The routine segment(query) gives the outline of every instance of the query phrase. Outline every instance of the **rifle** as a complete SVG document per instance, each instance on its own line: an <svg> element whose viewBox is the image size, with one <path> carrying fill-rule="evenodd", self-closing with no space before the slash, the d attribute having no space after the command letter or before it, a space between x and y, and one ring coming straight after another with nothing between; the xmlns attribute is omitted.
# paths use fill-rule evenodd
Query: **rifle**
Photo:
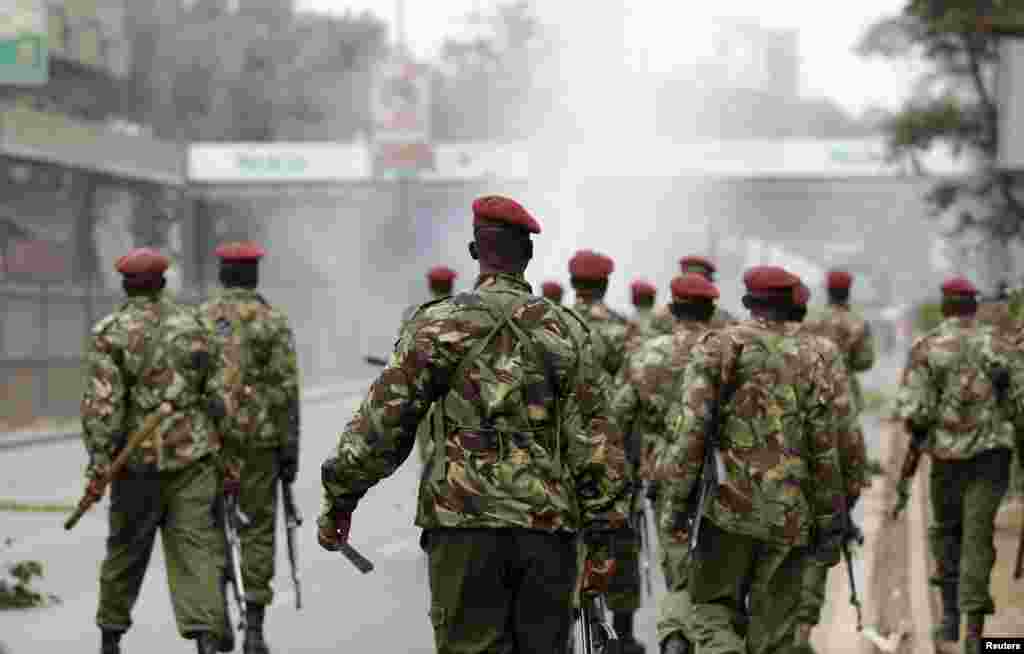
<svg viewBox="0 0 1024 654"><path fill-rule="evenodd" d="M237 496L223 497L223 517L222 521L223 531L227 547L227 563L222 583L225 587L223 591L226 607L227 631L230 635L235 631L244 632L246 625L246 603L242 571L242 557L239 530L249 526L250 520L240 509ZM233 598L233 602L228 600L229 595Z"/></svg>
<svg viewBox="0 0 1024 654"><path fill-rule="evenodd" d="M344 542L339 544L339 552L349 560L358 570L364 574L371 572L374 568L374 564L360 553L348 543Z"/></svg>
<svg viewBox="0 0 1024 654"><path fill-rule="evenodd" d="M863 546L864 538L863 533L853 522L848 509L844 513L844 526L841 544L841 551L845 562L851 591L850 602L857 612L857 632L862 631L862 615L861 604L858 597L851 553L849 545L851 541Z"/></svg>
<svg viewBox="0 0 1024 654"><path fill-rule="evenodd" d="M642 487L634 491L632 512L634 517L634 528L639 539L640 547L640 566L648 597L653 597L653 587L651 575L651 550L646 511L643 501L645 494Z"/></svg>
<svg viewBox="0 0 1024 654"><path fill-rule="evenodd" d="M613 654L618 651L618 637L612 625L607 617L607 608L603 594L591 597L581 596L580 601L580 607L575 609L576 620L574 629L575 641L574 654Z"/></svg>
<svg viewBox="0 0 1024 654"><path fill-rule="evenodd" d="M291 483L287 483L282 480L281 484L283 511L285 520L287 551L290 565L292 582L295 594L295 602L296 610L300 610L302 606L301 586L298 572L296 534L298 527L302 525L303 519L295 502Z"/></svg>
<svg viewBox="0 0 1024 654"><path fill-rule="evenodd" d="M127 463L129 457L135 449L155 431L163 418L171 413L172 409L169 404L162 404L159 411L149 415L138 430L129 436L125 445L121 450L107 471L99 480L98 489L100 495L94 495L86 492L80 500L77 507L64 523L64 530L71 530L79 521L82 516L98 501L104 491L117 476Z"/></svg>
<svg viewBox="0 0 1024 654"><path fill-rule="evenodd" d="M696 561L700 528L707 504L716 490L720 479L725 478L725 470L718 447L722 406L729 403L738 386L734 376L723 385L718 396L712 404L710 413L705 427L704 452L698 484L698 494L689 531L688 548L691 564ZM741 347L735 355L736 366L742 353Z"/></svg>
<svg viewBox="0 0 1024 654"><path fill-rule="evenodd" d="M370 365L381 367L387 367L387 359L371 355L365 355L364 358L364 362Z"/></svg>
<svg viewBox="0 0 1024 654"><path fill-rule="evenodd" d="M897 502L891 513L891 519L896 520L909 501L910 494L909 483L915 475L923 452L923 447L927 437L927 430L912 429L910 443L902 464L899 480L897 484L897 491L898 497Z"/></svg>

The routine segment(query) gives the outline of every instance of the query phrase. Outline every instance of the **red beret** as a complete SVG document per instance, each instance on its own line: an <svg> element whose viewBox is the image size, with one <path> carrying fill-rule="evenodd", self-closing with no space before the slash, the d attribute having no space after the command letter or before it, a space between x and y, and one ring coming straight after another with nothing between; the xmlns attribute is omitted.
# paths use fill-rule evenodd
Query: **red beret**
<svg viewBox="0 0 1024 654"><path fill-rule="evenodd" d="M551 281L542 283L542 292L543 296L549 299L560 300L563 295L563 286L557 282Z"/></svg>
<svg viewBox="0 0 1024 654"><path fill-rule="evenodd" d="M749 269L744 273L743 280L748 292L754 296L778 297L781 291L792 289L800 283L799 279L781 267L773 266L756 266Z"/></svg>
<svg viewBox="0 0 1024 654"><path fill-rule="evenodd" d="M683 274L691 272L716 272L716 267L711 261L704 257L692 255L681 258L679 262Z"/></svg>
<svg viewBox="0 0 1024 654"><path fill-rule="evenodd" d="M444 266L435 266L428 271L427 276L428 281L432 283L439 283L443 284L450 283L457 277L457 273L453 270Z"/></svg>
<svg viewBox="0 0 1024 654"><path fill-rule="evenodd" d="M634 304L644 298L653 298L656 294L656 287L650 283L644 280L637 280L631 283L631 288L632 300Z"/></svg>
<svg viewBox="0 0 1024 654"><path fill-rule="evenodd" d="M972 296L977 295L979 291L976 288L969 280L961 276L957 276L946 280L942 285L941 289L944 296L960 296L967 295Z"/></svg>
<svg viewBox="0 0 1024 654"><path fill-rule="evenodd" d="M265 254L265 250L259 245L251 241L246 241L242 242L233 242L222 244L216 248L215 255L225 262L236 262L259 261Z"/></svg>
<svg viewBox="0 0 1024 654"><path fill-rule="evenodd" d="M485 196L474 200L472 207L474 218L473 225L476 226L487 221L504 223L521 227L532 233L537 234L541 233L541 226L524 207L514 200L500 196Z"/></svg>
<svg viewBox="0 0 1024 654"><path fill-rule="evenodd" d="M168 269L170 263L169 259L157 251L150 248L138 248L133 250L118 259L115 265L116 270L122 274L126 275L149 274L161 274Z"/></svg>
<svg viewBox="0 0 1024 654"><path fill-rule="evenodd" d="M569 262L569 270L571 277L583 280L598 280L607 278L614 271L614 263L610 257L588 250L581 250L576 253Z"/></svg>
<svg viewBox="0 0 1024 654"><path fill-rule="evenodd" d="M811 296L811 291L802 281L794 288L794 303L799 306L806 306Z"/></svg>
<svg viewBox="0 0 1024 654"><path fill-rule="evenodd" d="M717 288L702 275L698 273L687 273L673 279L671 283L671 291L673 299L677 301L684 301L688 299L701 298L713 300L719 298L719 292Z"/></svg>
<svg viewBox="0 0 1024 654"><path fill-rule="evenodd" d="M832 289L849 289L852 283L852 276L849 272L842 270L832 270L827 273L826 278L826 287Z"/></svg>

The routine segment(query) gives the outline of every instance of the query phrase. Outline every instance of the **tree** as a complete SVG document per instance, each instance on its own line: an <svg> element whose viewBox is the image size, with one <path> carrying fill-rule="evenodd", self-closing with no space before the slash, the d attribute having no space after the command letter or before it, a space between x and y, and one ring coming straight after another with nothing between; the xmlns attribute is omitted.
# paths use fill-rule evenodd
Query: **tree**
<svg viewBox="0 0 1024 654"><path fill-rule="evenodd" d="M434 136L439 140L460 140L518 138L526 136L538 126L548 100L537 84L536 75L538 68L552 53L552 36L535 14L529 2L520 0L498 4L488 15L472 14L466 21L474 28L468 36L446 38L441 50L440 65L434 79L432 117Z"/></svg>
<svg viewBox="0 0 1024 654"><path fill-rule="evenodd" d="M1012 241L1024 238L1024 204L1016 194L1013 176L997 168L999 137L999 109L994 92L994 72L999 58L999 38L991 27L1016 22L1024 13L1018 3L1007 0L909 0L900 16L884 18L869 28L856 49L863 57L879 55L888 58L922 57L930 69L916 82L911 99L897 112L881 122L888 138L889 157L894 160L909 158L920 171L920 155L938 144L948 144L956 156L970 157L976 164L974 173L966 179L937 181L925 198L933 216L940 216L950 221L948 236L962 241L974 232L985 247L996 246L1005 253ZM1004 279L1009 272L1005 263L995 275Z"/></svg>

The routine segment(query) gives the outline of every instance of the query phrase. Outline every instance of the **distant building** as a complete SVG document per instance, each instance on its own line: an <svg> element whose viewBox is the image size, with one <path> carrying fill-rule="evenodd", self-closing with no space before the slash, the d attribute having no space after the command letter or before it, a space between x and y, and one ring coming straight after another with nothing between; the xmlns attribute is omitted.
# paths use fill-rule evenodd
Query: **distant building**
<svg viewBox="0 0 1024 654"><path fill-rule="evenodd" d="M710 60L701 63L703 68L714 69L716 73L711 79L718 79L722 85L731 88L766 93L785 98L798 98L800 89L798 32L794 29L768 29L751 20L717 19L713 27L713 54Z"/></svg>
<svg viewBox="0 0 1024 654"><path fill-rule="evenodd" d="M133 112L130 72L132 46L126 31L126 0L48 1L49 82L41 87L9 86L0 88L0 305L0 415L15 416L72 407L77 403L80 347L90 324L112 308L121 293L112 271L113 260L132 246L156 245L183 262L189 226L177 209L184 182L184 147L154 138ZM179 286L184 265L175 267L172 284Z"/></svg>

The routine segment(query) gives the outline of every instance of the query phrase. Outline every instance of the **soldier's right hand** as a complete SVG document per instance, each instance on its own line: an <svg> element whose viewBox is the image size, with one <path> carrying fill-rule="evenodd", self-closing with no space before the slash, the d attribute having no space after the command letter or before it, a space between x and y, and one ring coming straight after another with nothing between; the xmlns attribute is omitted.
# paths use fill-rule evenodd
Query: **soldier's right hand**
<svg viewBox="0 0 1024 654"><path fill-rule="evenodd" d="M318 521L318 542L323 549L333 552L338 550L341 545L348 542L351 525L351 513L333 512L321 515Z"/></svg>
<svg viewBox="0 0 1024 654"><path fill-rule="evenodd" d="M88 481L85 491L85 495L88 496L93 503L98 502L104 496L105 488L101 483L99 478L93 478Z"/></svg>
<svg viewBox="0 0 1024 654"><path fill-rule="evenodd" d="M610 581L616 571L617 563L615 559L607 558L599 562L588 559L585 561L583 574L582 591L585 594L602 594L607 592Z"/></svg>

